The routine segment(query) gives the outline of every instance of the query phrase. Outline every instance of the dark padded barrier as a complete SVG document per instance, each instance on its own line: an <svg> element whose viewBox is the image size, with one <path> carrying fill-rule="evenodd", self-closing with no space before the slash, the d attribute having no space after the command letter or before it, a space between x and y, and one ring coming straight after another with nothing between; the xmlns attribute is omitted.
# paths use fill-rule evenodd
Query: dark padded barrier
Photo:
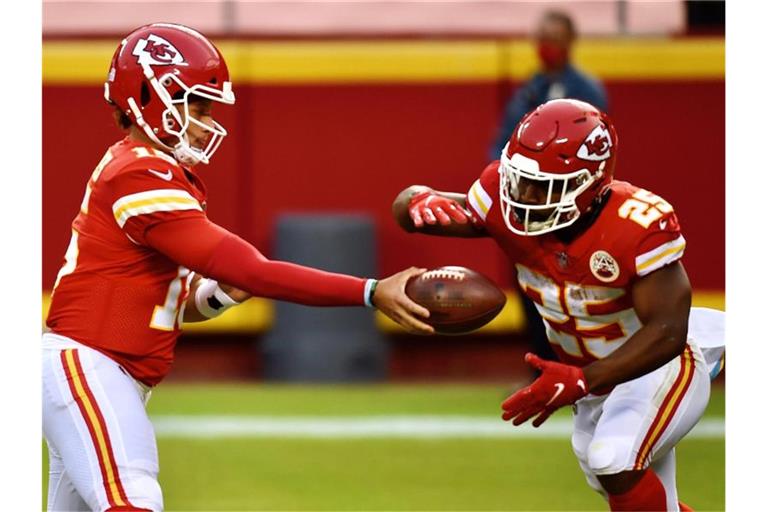
<svg viewBox="0 0 768 512"><path fill-rule="evenodd" d="M375 328L373 310L363 307L337 308L315 308L277 301L275 323L271 331L264 337L262 345L265 379L275 381L296 381L339 382L380 380L386 377L388 358L387 346L381 333ZM361 276L376 276L376 250L374 221L367 215L306 215L292 214L278 216L275 248L273 258L318 268L323 270Z"/></svg>

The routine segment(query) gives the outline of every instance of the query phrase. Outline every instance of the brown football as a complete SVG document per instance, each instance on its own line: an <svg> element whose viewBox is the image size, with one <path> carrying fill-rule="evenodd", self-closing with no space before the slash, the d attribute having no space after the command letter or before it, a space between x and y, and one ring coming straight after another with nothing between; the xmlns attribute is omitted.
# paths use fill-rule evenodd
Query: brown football
<svg viewBox="0 0 768 512"><path fill-rule="evenodd" d="M406 285L405 291L410 298L430 311L430 318L424 321L434 327L436 332L442 334L462 334L478 329L495 318L505 305L506 296L493 282L481 274L465 267L453 266L446 266L431 270L409 280Z"/></svg>

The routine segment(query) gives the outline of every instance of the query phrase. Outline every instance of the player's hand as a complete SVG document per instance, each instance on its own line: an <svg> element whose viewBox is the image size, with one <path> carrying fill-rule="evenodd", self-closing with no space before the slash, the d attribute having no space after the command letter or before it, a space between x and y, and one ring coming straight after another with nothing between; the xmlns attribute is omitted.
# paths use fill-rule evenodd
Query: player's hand
<svg viewBox="0 0 768 512"><path fill-rule="evenodd" d="M538 427L556 410L565 405L571 404L583 397L589 392L585 377L581 368L552 361L543 360L531 353L527 353L525 357L526 363L541 371L541 375L530 385L518 391L504 401L501 408L505 411L501 417L506 421L513 419L513 425L520 425L535 415L538 415L532 423L534 427Z"/></svg>
<svg viewBox="0 0 768 512"><path fill-rule="evenodd" d="M239 289L233 286L222 283L219 283L219 287L233 300L236 302L241 303L251 298L252 296L251 294L245 291Z"/></svg>
<svg viewBox="0 0 768 512"><path fill-rule="evenodd" d="M419 319L429 318L429 311L409 298L405 292L405 285L410 278L424 273L426 269L412 267L379 281L372 298L373 305L390 318L408 330L420 334L434 334L434 328Z"/></svg>
<svg viewBox="0 0 768 512"><path fill-rule="evenodd" d="M449 225L454 222L459 224L476 223L477 220L473 214L455 201L441 196L436 193L432 190L427 190L413 196L408 203L408 211L411 219L415 227L419 228L423 227L425 223L431 225L439 224L445 226Z"/></svg>

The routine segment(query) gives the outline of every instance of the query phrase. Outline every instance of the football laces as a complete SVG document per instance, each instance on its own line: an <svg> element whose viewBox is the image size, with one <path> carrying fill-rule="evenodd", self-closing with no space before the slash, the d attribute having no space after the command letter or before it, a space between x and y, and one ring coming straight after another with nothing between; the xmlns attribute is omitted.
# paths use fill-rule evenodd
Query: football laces
<svg viewBox="0 0 768 512"><path fill-rule="evenodd" d="M450 279L460 281L464 280L466 276L463 272L459 271L449 270L433 270L425 272L421 276L421 280L434 279Z"/></svg>

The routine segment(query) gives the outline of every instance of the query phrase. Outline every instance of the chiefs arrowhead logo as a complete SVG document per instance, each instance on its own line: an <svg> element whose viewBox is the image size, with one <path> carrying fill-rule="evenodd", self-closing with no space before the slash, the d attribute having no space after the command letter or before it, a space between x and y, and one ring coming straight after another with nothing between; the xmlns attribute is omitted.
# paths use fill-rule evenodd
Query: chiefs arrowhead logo
<svg viewBox="0 0 768 512"><path fill-rule="evenodd" d="M607 160L611 155L612 141L609 132L601 125L594 128L581 145L577 153L577 157L584 160L597 161Z"/></svg>
<svg viewBox="0 0 768 512"><path fill-rule="evenodd" d="M156 65L186 65L183 56L173 45L163 38L154 34L150 34L146 39L140 39L134 48L132 54L137 57L139 64Z"/></svg>
<svg viewBox="0 0 768 512"><path fill-rule="evenodd" d="M590 258L590 269L593 275L599 280L603 282L613 282L620 276L620 268L617 261L607 252L602 250L598 250L593 253Z"/></svg>

